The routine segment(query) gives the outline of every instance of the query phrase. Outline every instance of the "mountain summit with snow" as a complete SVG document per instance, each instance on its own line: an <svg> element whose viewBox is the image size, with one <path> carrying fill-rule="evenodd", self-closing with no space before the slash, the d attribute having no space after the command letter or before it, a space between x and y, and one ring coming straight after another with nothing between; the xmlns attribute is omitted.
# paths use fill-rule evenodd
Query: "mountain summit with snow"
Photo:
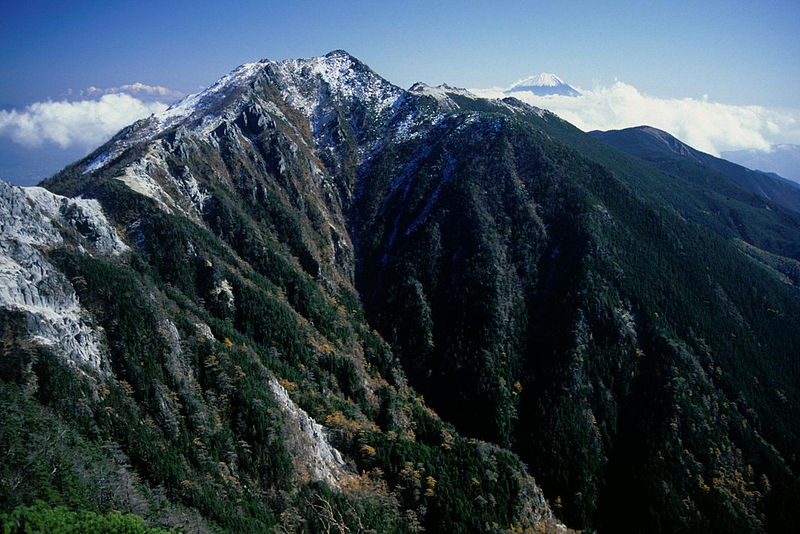
<svg viewBox="0 0 800 534"><path fill-rule="evenodd" d="M539 96L555 95L570 96L580 96L580 92L562 80L555 74L543 72L537 75L527 77L517 82L505 91L506 95L517 92L530 92Z"/></svg>

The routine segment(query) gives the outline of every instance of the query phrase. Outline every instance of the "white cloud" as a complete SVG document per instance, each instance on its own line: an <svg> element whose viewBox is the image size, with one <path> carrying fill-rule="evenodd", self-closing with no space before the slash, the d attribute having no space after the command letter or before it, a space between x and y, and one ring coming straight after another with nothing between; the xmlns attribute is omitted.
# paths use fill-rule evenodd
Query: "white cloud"
<svg viewBox="0 0 800 534"><path fill-rule="evenodd" d="M166 109L168 105L158 102L144 102L127 94L105 94L98 100L36 102L26 107L23 111L11 110L0 110L0 136L10 137L14 142L29 147L39 146L46 142L52 142L63 148L74 146L92 148L106 141L122 128L137 120Z"/></svg>
<svg viewBox="0 0 800 534"><path fill-rule="evenodd" d="M649 125L666 131L695 148L716 155L725 150L748 149L769 150L772 144L784 142L800 143L800 111L779 111L759 106L739 106L723 104L711 101L705 96L700 100L691 98L669 99L654 97L642 94L632 86L619 81L608 87L596 87L590 90L579 89L582 94L576 98L556 95L538 96L528 92L517 92L512 95L531 104L551 111L585 131L618 129L642 125ZM500 88L485 89L469 89L477 95L490 98L501 98L506 96Z"/></svg>
<svg viewBox="0 0 800 534"><path fill-rule="evenodd" d="M140 97L151 97L160 98L168 100L174 100L186 95L180 91L161 86L152 86L138 82L130 83L118 87L102 88L91 86L84 90L78 92L79 96L97 97L102 95L111 94L119 94L124 93Z"/></svg>

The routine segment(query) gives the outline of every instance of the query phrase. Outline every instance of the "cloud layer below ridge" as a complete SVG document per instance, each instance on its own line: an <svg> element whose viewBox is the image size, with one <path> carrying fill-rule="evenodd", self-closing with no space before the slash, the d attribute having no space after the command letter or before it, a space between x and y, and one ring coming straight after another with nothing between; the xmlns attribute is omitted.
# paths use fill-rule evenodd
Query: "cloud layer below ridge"
<svg viewBox="0 0 800 534"><path fill-rule="evenodd" d="M528 92L514 92L513 96L528 103L551 111L585 131L618 129L642 125L649 125L666 131L697 149L716 155L725 150L752 149L767 151L775 143L800 143L800 111L779 111L759 106L739 106L717 103L707 99L681 98L659 98L643 94L631 85L619 81L608 87L598 86L590 90L579 89L582 95L575 97L554 95L538 96ZM476 95L489 98L502 98L507 96L500 87L487 89L469 89Z"/></svg>
<svg viewBox="0 0 800 534"><path fill-rule="evenodd" d="M115 93L102 95L98 100L64 101L37 102L27 106L24 110L0 110L0 136L9 137L16 143L29 147L36 147L51 141L62 148L77 146L92 148L106 141L122 128L137 120L166 109L167 105L160 102L146 102L125 93Z"/></svg>

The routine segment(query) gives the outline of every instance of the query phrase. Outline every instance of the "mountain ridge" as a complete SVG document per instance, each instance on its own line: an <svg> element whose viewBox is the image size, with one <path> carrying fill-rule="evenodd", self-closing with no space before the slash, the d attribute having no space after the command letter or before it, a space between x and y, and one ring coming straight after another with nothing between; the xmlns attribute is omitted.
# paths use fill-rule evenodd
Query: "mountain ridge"
<svg viewBox="0 0 800 534"><path fill-rule="evenodd" d="M735 163L695 150L666 132L647 126L641 126L604 132L596 131L588 133L634 155L652 162L660 158L666 158L670 152L702 166L725 175L752 192L758 194L794 211L800 210L800 186L788 180L767 175L761 172L748 169ZM646 146L646 138L634 139L635 135L644 135L661 143L667 150L660 152L654 145Z"/></svg>
<svg viewBox="0 0 800 534"><path fill-rule="evenodd" d="M259 64L247 82L227 92L195 118L191 113L150 136L147 118L43 184L55 193L96 199L131 251L121 262L84 254L75 246L45 252L105 334L116 382L109 384L109 404L87 400L89 408L74 407L75 381L45 354L25 348L25 323L17 314L3 338L18 354L2 376L15 406L49 406L70 425L113 438L149 487L162 487L172 515L191 507L197 520L229 530L351 528L366 522L399 531L496 531L558 527L544 495L568 525L608 532L777 532L791 523L797 477L795 344L800 306L795 292L732 242L737 237L796 260L798 239L772 226L784 213L741 202L704 194L686 177L676 178L579 131L554 115L511 98L488 101L442 87L440 98L422 91L403 91L337 51L332 57ZM360 488L339 489L303 479L303 458L286 429L317 429L310 421L325 425L332 444L359 474ZM129 430L127 413L143 414L144 436ZM248 503L246 519L235 519L236 498ZM133 294L131 310L115 300L115 294ZM546 493L539 492L518 458L528 465ZM474 438L512 447L519 457ZM29 388L34 396L13 396L14 388ZM111 154L101 165L87 169L102 154ZM160 455L137 446L144 439Z"/></svg>
<svg viewBox="0 0 800 534"><path fill-rule="evenodd" d="M772 146L768 152L757 150L739 150L722 152L722 157L749 168L776 173L784 178L789 179L796 183L800 181L800 146L793 144L778 144Z"/></svg>

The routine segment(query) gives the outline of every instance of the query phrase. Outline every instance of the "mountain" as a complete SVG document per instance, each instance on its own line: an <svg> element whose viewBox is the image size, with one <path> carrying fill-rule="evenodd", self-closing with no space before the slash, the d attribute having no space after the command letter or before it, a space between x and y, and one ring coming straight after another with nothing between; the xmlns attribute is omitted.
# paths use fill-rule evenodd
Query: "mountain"
<svg viewBox="0 0 800 534"><path fill-rule="evenodd" d="M564 531L561 524L604 532L787 532L796 524L798 505L800 297L791 279L773 266L800 260L800 215L751 193L725 175L714 175L715 189L615 149L549 113L514 99L483 100L450 86L397 88L342 50L320 58L244 64L206 90L130 127L31 191L7 186L0 193L3 283L2 442L7 457L0 469L3 510L43 500L101 513L123 509L158 525L207 532L317 531L444 532ZM718 192L722 186L751 195L741 199Z"/></svg>
<svg viewBox="0 0 800 534"><path fill-rule="evenodd" d="M603 132L595 131L590 134L626 152L650 162L665 171L679 174L683 176L718 173L741 185L744 189L768 199L787 208L800 212L800 184L746 168L726 160L718 158L694 149L664 131L647 126ZM712 182L713 178L705 178L707 184ZM728 183L722 179L721 184Z"/></svg>
<svg viewBox="0 0 800 534"><path fill-rule="evenodd" d="M580 92L571 86L562 81L559 77L554 74L548 73L539 73L541 74L528 77L517 82L504 92L510 95L517 92L527 91L540 96L552 95L573 96L579 96Z"/></svg>
<svg viewBox="0 0 800 534"><path fill-rule="evenodd" d="M2 444L5 458L0 473L3 510L31 504L38 499L101 512L125 510L162 526L194 532L334 531L433 532L558 528L543 495L516 456L493 445L463 437L438 417L409 385L390 347L368 326L354 285L355 250L344 212L356 196L355 165L379 148L376 128L396 116L395 134L412 137L432 126L436 99L405 93L344 52L335 52L317 59L245 64L208 89L120 132L112 141L47 182L50 191L3 186L0 195L2 289ZM18 516L36 515L37 509L15 508Z"/></svg>
<svg viewBox="0 0 800 534"><path fill-rule="evenodd" d="M722 157L750 168L778 174L795 182L800 182L800 145L784 144L779 144L772 147L770 151L762 151L753 149L722 152Z"/></svg>

